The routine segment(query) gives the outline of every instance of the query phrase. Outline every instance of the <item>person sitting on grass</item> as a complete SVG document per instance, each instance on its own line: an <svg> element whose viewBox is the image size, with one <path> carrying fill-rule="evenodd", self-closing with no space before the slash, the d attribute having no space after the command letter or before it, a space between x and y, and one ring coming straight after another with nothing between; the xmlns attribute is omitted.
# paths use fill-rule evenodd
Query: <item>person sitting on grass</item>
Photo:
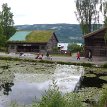
<svg viewBox="0 0 107 107"><path fill-rule="evenodd" d="M42 59L43 57L42 53L41 55L40 53L38 59Z"/></svg>

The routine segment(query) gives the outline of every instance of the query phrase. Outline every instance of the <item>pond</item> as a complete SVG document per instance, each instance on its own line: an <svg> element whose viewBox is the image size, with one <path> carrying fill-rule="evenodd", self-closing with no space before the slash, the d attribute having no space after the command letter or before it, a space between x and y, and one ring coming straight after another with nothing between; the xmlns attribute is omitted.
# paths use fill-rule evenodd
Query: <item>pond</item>
<svg viewBox="0 0 107 107"><path fill-rule="evenodd" d="M42 95L44 94L45 90L48 90L49 86L52 85L52 80L56 81L57 85L58 86L60 91L64 94L65 93L74 91L79 85L79 81L84 72L84 68L81 66L68 65L52 64L36 63L12 61L7 62L3 61L2 61L0 65L0 85L1 83L0 92L0 107L8 107L11 102L14 101L18 103L19 104L23 104L27 105L32 103L32 101L38 101L40 100Z"/></svg>

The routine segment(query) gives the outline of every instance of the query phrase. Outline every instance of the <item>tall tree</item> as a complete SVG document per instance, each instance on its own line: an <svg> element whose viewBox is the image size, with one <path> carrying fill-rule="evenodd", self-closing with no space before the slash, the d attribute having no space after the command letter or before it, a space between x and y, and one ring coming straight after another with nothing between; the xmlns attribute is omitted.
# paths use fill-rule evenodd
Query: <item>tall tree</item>
<svg viewBox="0 0 107 107"><path fill-rule="evenodd" d="M95 30L95 24L96 26L99 22L99 10L98 12L97 7L99 0L76 0L76 7L77 11L75 13L78 21L79 21L82 31L83 34L86 34L94 30Z"/></svg>
<svg viewBox="0 0 107 107"><path fill-rule="evenodd" d="M107 1L105 0L101 0L100 5L101 3L100 7L100 10L102 13L104 17L104 24L107 28Z"/></svg>
<svg viewBox="0 0 107 107"><path fill-rule="evenodd" d="M6 3L2 5L2 10L0 15L1 21L1 25L3 29L3 35L7 36L6 37L6 39L8 39L14 34L16 30L14 26L13 27L14 23L13 16L13 13L10 12L11 9L12 8L8 7L7 3Z"/></svg>
<svg viewBox="0 0 107 107"><path fill-rule="evenodd" d="M101 3L100 8L101 13L102 12L104 19L104 26L107 27L107 1L105 0L101 0L100 5ZM104 37L105 41L106 43L107 41L107 29Z"/></svg>

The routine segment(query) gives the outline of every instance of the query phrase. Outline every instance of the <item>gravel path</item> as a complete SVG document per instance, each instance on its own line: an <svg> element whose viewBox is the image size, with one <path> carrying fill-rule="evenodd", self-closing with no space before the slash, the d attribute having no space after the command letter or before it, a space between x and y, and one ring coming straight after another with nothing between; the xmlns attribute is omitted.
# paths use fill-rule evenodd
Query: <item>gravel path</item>
<svg viewBox="0 0 107 107"><path fill-rule="evenodd" d="M107 57L93 57L93 60L92 61L88 61L88 59L84 57L80 57L80 60L78 60L76 59L76 55L75 54L72 56L52 56L52 57L48 58L45 56L44 55L43 60L51 60L51 58L52 58L53 61L59 61L70 62L83 63L83 62L86 63L92 63L97 65L101 65L102 64L107 63ZM3 53L0 52L0 56L8 56L13 57L26 58L35 59L36 56L33 54L24 54L24 55L20 57L19 54L15 54L13 53L9 54Z"/></svg>

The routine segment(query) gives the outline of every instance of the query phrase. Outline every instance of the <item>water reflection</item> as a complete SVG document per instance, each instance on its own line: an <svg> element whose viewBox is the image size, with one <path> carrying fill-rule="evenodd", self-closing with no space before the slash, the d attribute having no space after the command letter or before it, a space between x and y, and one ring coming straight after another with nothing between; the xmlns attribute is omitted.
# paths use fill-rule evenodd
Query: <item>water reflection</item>
<svg viewBox="0 0 107 107"><path fill-rule="evenodd" d="M13 83L7 83L9 82L2 84L1 87L1 91L3 88L3 94L5 95L9 95L9 92L12 91L11 87L15 84Z"/></svg>
<svg viewBox="0 0 107 107"><path fill-rule="evenodd" d="M15 83L15 84L12 88L13 91L10 93L9 98L11 101L17 101L19 103L24 104L28 104L32 103L33 100L39 101L41 97L45 90L47 90L49 86L47 85L49 85L49 81L44 81L46 82L38 83L33 83L23 82L19 82Z"/></svg>
<svg viewBox="0 0 107 107"><path fill-rule="evenodd" d="M103 71L99 73L95 72L90 70L90 71L86 73L86 74L90 76L90 75L94 75L92 77L84 76L83 77L81 81L81 83L80 88L89 87L93 87L102 88L104 84L107 84L107 81L103 79L99 78L103 76L103 78L107 76L107 72L103 72Z"/></svg>
<svg viewBox="0 0 107 107"><path fill-rule="evenodd" d="M105 80L103 80L98 77L88 77L84 76L81 82L80 88L89 87L93 87L102 88L103 84L107 84L107 81Z"/></svg>
<svg viewBox="0 0 107 107"><path fill-rule="evenodd" d="M54 75L54 78L56 82L57 80L57 84L61 92L62 91L64 93L70 92L75 90L76 86L76 85L79 81L81 77L81 74L82 76L84 71L83 67L79 66L69 65L62 65L64 66L60 65L57 65Z"/></svg>

